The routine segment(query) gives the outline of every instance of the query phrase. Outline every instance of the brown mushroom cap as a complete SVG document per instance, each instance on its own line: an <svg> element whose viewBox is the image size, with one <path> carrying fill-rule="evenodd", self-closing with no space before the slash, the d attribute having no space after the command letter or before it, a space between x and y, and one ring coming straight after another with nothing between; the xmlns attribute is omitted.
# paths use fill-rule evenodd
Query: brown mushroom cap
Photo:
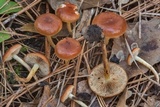
<svg viewBox="0 0 160 107"><path fill-rule="evenodd" d="M112 12L103 12L99 14L95 17L94 18L92 24L96 24L97 25L102 29L103 29L104 35L109 38L116 38L124 34L127 28L127 24L124 18L117 14Z"/></svg>
<svg viewBox="0 0 160 107"><path fill-rule="evenodd" d="M59 16L62 20L62 21L71 23L75 22L79 19L80 15L79 14L77 10L76 12L77 6L75 5L67 2L65 3L60 5L59 8L58 8L56 13L58 17Z"/></svg>
<svg viewBox="0 0 160 107"><path fill-rule="evenodd" d="M65 91L61 97L60 101L61 99L61 102L65 102L66 100L66 98L67 100L69 96L72 92L74 88L74 86L72 85L68 85L68 86Z"/></svg>
<svg viewBox="0 0 160 107"><path fill-rule="evenodd" d="M138 56L139 52L140 52L140 48L134 48L132 51L133 57ZM131 55L129 55L127 59L128 66L129 64L130 66L133 62L134 61Z"/></svg>
<svg viewBox="0 0 160 107"><path fill-rule="evenodd" d="M47 14L43 14L39 16L36 20L34 24L34 26L37 32L43 35L48 36L52 36L58 33L62 28L62 22L60 18L59 19L56 15L49 13L45 13Z"/></svg>
<svg viewBox="0 0 160 107"><path fill-rule="evenodd" d="M61 59L65 60L69 60L74 58L80 54L82 48L81 47L80 43L76 40L72 38L66 37L68 38L65 38L61 40L56 44L55 49L55 53L57 56L58 57Z"/></svg>
<svg viewBox="0 0 160 107"><path fill-rule="evenodd" d="M35 64L35 63L39 65L40 72L40 76L45 76L49 74L50 72L50 64L48 59L43 55L39 53L30 53L26 55L24 59L26 63L27 63L32 66Z"/></svg>
<svg viewBox="0 0 160 107"><path fill-rule="evenodd" d="M92 91L98 95L106 98L107 97L111 97L116 95L122 92L126 86L127 84L128 79L127 76L126 72L118 65L114 63L109 63L110 67L110 78L108 79L107 80L104 74L104 69L103 64L101 64L95 67L92 71L89 78L88 77L88 82L90 87Z"/></svg>
<svg viewBox="0 0 160 107"><path fill-rule="evenodd" d="M3 61L6 62L4 61L8 61L12 59L13 55L17 55L22 47L20 44L16 44L14 45L6 51L6 52L3 57Z"/></svg>

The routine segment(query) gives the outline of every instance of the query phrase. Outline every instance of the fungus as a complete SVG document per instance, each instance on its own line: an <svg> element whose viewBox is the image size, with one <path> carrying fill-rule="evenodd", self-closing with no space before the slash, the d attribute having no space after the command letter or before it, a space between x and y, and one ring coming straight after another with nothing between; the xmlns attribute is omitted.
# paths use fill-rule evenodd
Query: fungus
<svg viewBox="0 0 160 107"><path fill-rule="evenodd" d="M153 67L153 66L148 63L137 55L140 53L140 48L134 48L132 51L133 57L130 55L128 56L127 61L128 65L131 65L134 61L135 60L142 64L151 70L154 75L155 75L156 79L156 80L159 84L159 76L157 72Z"/></svg>
<svg viewBox="0 0 160 107"><path fill-rule="evenodd" d="M69 32L72 32L71 27L71 23L75 22L79 19L80 15L78 11L77 10L77 6L68 2L65 3L60 5L57 10L56 12L57 16L59 16L60 17L62 21L67 23L67 28Z"/></svg>
<svg viewBox="0 0 160 107"><path fill-rule="evenodd" d="M89 28L87 28L84 34L86 34L86 37L83 38L86 38L91 42L95 41L98 42L100 41L102 50L103 64L97 65L99 66L94 67L89 77L88 78L88 82L91 89L94 92L98 95L104 97L111 97L118 94L123 91L126 85L128 80L126 72L121 67L116 64L112 63L109 63L107 57L106 58L107 53L105 41L103 37L103 33L101 29L102 28L96 28L99 26L95 25L90 25ZM94 33L92 32L90 31L94 31Z"/></svg>
<svg viewBox="0 0 160 107"><path fill-rule="evenodd" d="M45 13L47 14L43 14L39 16L36 20L34 24L34 26L37 32L47 37L48 41L53 48L55 47L55 45L52 40L52 36L56 35L62 28L62 23L61 19L59 19L56 15L49 13Z"/></svg>
<svg viewBox="0 0 160 107"><path fill-rule="evenodd" d="M25 60L23 60L17 55L22 47L20 44L16 44L14 45L7 50L3 57L3 60L4 62L9 61L13 58L14 59L24 66L29 72L31 69L29 65L25 62L23 61Z"/></svg>
<svg viewBox="0 0 160 107"><path fill-rule="evenodd" d="M72 85L68 85L68 86L65 91L61 97L61 102L64 102L69 98L77 103L83 107L88 107L86 104L76 98L72 93L74 86Z"/></svg>
<svg viewBox="0 0 160 107"><path fill-rule="evenodd" d="M26 63L27 63L32 66L33 66L30 72L26 78L23 78L17 77L18 80L24 82L29 82L31 79L35 74L39 67L40 71L40 73L39 71L40 76L45 76L49 74L50 72L50 64L47 58L43 55L39 53L30 53L26 55L24 59Z"/></svg>
<svg viewBox="0 0 160 107"><path fill-rule="evenodd" d="M118 37L123 35L125 32L127 28L127 24L124 18L117 14L113 12L103 12L94 17L93 21L92 22L93 26L94 24L100 27L103 31L105 38L105 43L108 44L109 40L109 39L114 38L118 38Z"/></svg>
<svg viewBox="0 0 160 107"><path fill-rule="evenodd" d="M76 57L80 54L82 48L81 47L80 43L76 40L72 38L67 37L63 39L58 42L55 47L55 52L56 56L60 58L61 59L65 60L65 64L67 65L71 59L75 58Z"/></svg>

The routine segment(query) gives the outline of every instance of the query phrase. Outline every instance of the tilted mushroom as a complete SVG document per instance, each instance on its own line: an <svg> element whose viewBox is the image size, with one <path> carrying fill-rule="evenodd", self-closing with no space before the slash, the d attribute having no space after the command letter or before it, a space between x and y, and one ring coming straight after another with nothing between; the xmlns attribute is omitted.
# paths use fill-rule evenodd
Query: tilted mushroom
<svg viewBox="0 0 160 107"><path fill-rule="evenodd" d="M23 60L17 55L22 47L20 44L16 44L14 45L8 49L4 55L3 56L3 60L4 62L9 61L13 58L14 59L24 66L29 72L31 69L31 67L25 62L23 61L25 60Z"/></svg>
<svg viewBox="0 0 160 107"><path fill-rule="evenodd" d="M65 102L68 98L74 101L83 107L88 107L86 104L76 98L72 93L72 92L74 88L74 86L72 85L68 85L65 91L61 97L61 102Z"/></svg>
<svg viewBox="0 0 160 107"><path fill-rule="evenodd" d="M56 15L50 13L47 13L40 15L36 20L34 24L34 26L37 32L47 37L48 41L53 48L55 47L55 45L52 40L52 36L56 35L62 28L62 23L61 19L56 16Z"/></svg>
<svg viewBox="0 0 160 107"><path fill-rule="evenodd" d="M137 55L140 53L140 48L134 48L132 51L133 57L130 55L128 56L127 61L128 65L130 65L135 61L133 60L137 61L145 66L150 69L155 76L156 78L156 80L159 84L159 76L157 72L153 67L153 66L148 63Z"/></svg>
<svg viewBox="0 0 160 107"><path fill-rule="evenodd" d="M56 12L57 16L61 18L63 22L66 22L67 24L67 28L69 32L72 32L71 25L71 23L75 22L79 19L80 15L78 11L77 10L77 6L68 2L61 4L58 8Z"/></svg>
<svg viewBox="0 0 160 107"><path fill-rule="evenodd" d="M30 53L26 55L24 59L26 63L27 63L32 66L33 66L30 72L27 77L28 78L21 78L17 76L17 79L20 81L25 82L29 82L31 79L35 74L38 69L40 69L39 72L40 76L45 76L49 74L50 72L50 64L47 58L43 55L39 53Z"/></svg>

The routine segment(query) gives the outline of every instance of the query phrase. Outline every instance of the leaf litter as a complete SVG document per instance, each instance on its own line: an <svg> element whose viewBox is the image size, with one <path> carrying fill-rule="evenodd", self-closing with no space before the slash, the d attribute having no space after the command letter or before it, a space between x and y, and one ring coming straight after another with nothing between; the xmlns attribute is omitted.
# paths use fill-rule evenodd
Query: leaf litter
<svg viewBox="0 0 160 107"><path fill-rule="evenodd" d="M6 72L14 72L14 69L18 63L14 61L6 63L2 62L2 66L0 65L1 74L0 89L1 94L0 101L1 99L0 105L5 106L13 106L28 107L41 106L42 100L39 100L47 96L47 100L44 101L46 104L53 103L58 107L69 107L67 106L75 107L79 106L68 100L63 105L60 101L60 97L66 86L70 84L74 84L77 88L73 94L77 94L78 98L85 102L88 105L92 107L110 107L115 106L119 107L130 106L142 106L146 107L153 106L159 106L160 99L158 98L160 91L159 84L155 84L150 80L154 80L152 73L148 72L147 68L138 63L137 63L140 69L134 64L131 66L127 66L126 59L129 53L125 39L126 39L130 48L139 47L141 50L139 56L146 61L155 67L159 74L160 69L159 66L160 58L159 53L160 55L160 34L160 22L159 18L160 6L159 8L160 0L148 0L132 1L124 0L122 1L118 0L114 1L106 0L97 0L93 1L89 0L48 0L49 6L46 1L36 0L29 0L18 2L15 0L22 8L19 12L8 15L2 15L0 19L1 31L5 30L7 28L12 28L6 33L10 35L11 38L4 39L0 45L1 49L0 51L3 55L7 48L11 47L14 44L19 43L23 45L26 49L25 51L21 51L19 56L24 57L28 53L35 52L39 52L45 54L44 49L44 39L41 35L37 34L32 25L28 25L29 23L33 23L37 16L43 13L48 9L52 12L54 12L59 4L65 1L69 1L78 5L80 14L81 12L81 18L77 22L72 25L74 28L72 34L69 34L64 24L63 30L53 39L55 43L66 36L70 36L80 41L83 46L83 51L80 57L73 59L68 66L63 66L63 61L56 57L52 48L51 51L51 56L50 58L52 73L47 76L42 78L38 77L38 81L33 80L32 78L31 82L25 84L20 82L16 82L10 83L6 77ZM87 85L87 77L90 72L94 67L102 62L101 51L100 44L96 43L89 43L84 40L82 36L82 29L86 26L90 25L94 16L103 11L110 11L117 12L124 17L125 17L128 23L128 29L124 37L117 39L111 40L109 45L106 47L109 51L110 55L108 56L110 60L112 59L126 70L129 79L127 87L123 92L124 93L118 95L111 98L103 98L93 93ZM40 86L40 83L49 79L49 85L48 90L51 91L47 94L44 94L44 86ZM147 75L148 79L142 74L144 73ZM38 47L34 46L34 44L38 44ZM85 72L87 68L88 74ZM23 71L27 72L25 68Z"/></svg>

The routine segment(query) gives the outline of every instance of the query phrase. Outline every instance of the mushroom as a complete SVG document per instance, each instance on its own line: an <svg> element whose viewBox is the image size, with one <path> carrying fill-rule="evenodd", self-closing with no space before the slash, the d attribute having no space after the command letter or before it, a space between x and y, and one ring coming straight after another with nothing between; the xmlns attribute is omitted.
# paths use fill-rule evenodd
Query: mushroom
<svg viewBox="0 0 160 107"><path fill-rule="evenodd" d="M130 55L128 56L127 61L128 65L131 65L134 61L135 60L142 64L148 68L152 71L156 78L156 80L159 84L159 76L157 72L153 67L153 66L148 63L137 55L140 53L140 48L134 48L132 51L133 57Z"/></svg>
<svg viewBox="0 0 160 107"><path fill-rule="evenodd" d="M55 52L56 56L60 58L61 59L65 60L65 64L67 65L71 59L75 58L76 57L80 54L82 48L81 47L80 43L76 40L72 38L68 37L67 37L63 39L58 42L55 47Z"/></svg>
<svg viewBox="0 0 160 107"><path fill-rule="evenodd" d="M47 13L40 15L36 20L34 24L34 26L37 32L47 37L48 41L53 48L55 47L55 45L52 40L52 36L57 34L62 28L62 23L61 19L60 19L55 15L50 13Z"/></svg>
<svg viewBox="0 0 160 107"><path fill-rule="evenodd" d="M17 79L20 81L25 82L29 82L31 79L35 74L39 67L40 71L40 73L39 71L40 76L45 76L49 74L50 72L50 64L47 58L43 55L39 53L30 53L26 55L24 59L26 63L27 63L32 66L33 66L30 72L27 77L28 78L21 78L17 76Z"/></svg>
<svg viewBox="0 0 160 107"><path fill-rule="evenodd" d="M127 81L128 81L127 75L123 68L118 65L114 63L109 62L111 63L109 63L110 71L109 78L106 78L105 74L104 76L104 65L102 64L100 64L93 68L91 73L89 77L88 78L88 82L90 87L93 92L102 97L111 97L116 95L122 92L126 86L127 85Z"/></svg>
<svg viewBox="0 0 160 107"><path fill-rule="evenodd" d="M61 99L61 102L64 102L69 98L77 103L83 107L88 107L86 104L76 98L72 93L72 92L74 88L74 86L72 85L68 85L65 91L61 97L60 101Z"/></svg>
<svg viewBox="0 0 160 107"><path fill-rule="evenodd" d="M94 18L92 22L92 24L95 24L100 27L103 31L105 38L105 44L108 44L110 38L118 38L118 37L123 35L125 32L127 28L127 24L124 18L117 14L113 12L103 12L101 13L94 17Z"/></svg>
<svg viewBox="0 0 160 107"><path fill-rule="evenodd" d="M20 44L16 44L14 45L7 50L3 57L3 60L4 62L9 61L13 58L14 59L24 66L29 72L31 69L29 65L25 62L18 56L17 55L22 47Z"/></svg>
<svg viewBox="0 0 160 107"><path fill-rule="evenodd" d="M79 19L80 15L78 11L77 10L77 6L68 2L65 3L60 5L57 10L56 12L57 16L59 16L62 20L62 21L67 23L67 28L69 32L72 32L71 27L71 23L75 22Z"/></svg>
<svg viewBox="0 0 160 107"><path fill-rule="evenodd" d="M106 44L104 42L102 29L96 25L91 25L86 29L87 30L82 32L85 34L84 38L88 40L90 42L95 42L93 41L99 42L99 41L101 42L102 54L103 59L103 63L93 68L93 69L89 77L88 78L88 82L91 89L94 92L98 95L104 97L110 97L118 94L123 91L126 85L128 80L126 72L121 67L116 64L112 63L109 63L109 62L106 56L107 55Z"/></svg>

